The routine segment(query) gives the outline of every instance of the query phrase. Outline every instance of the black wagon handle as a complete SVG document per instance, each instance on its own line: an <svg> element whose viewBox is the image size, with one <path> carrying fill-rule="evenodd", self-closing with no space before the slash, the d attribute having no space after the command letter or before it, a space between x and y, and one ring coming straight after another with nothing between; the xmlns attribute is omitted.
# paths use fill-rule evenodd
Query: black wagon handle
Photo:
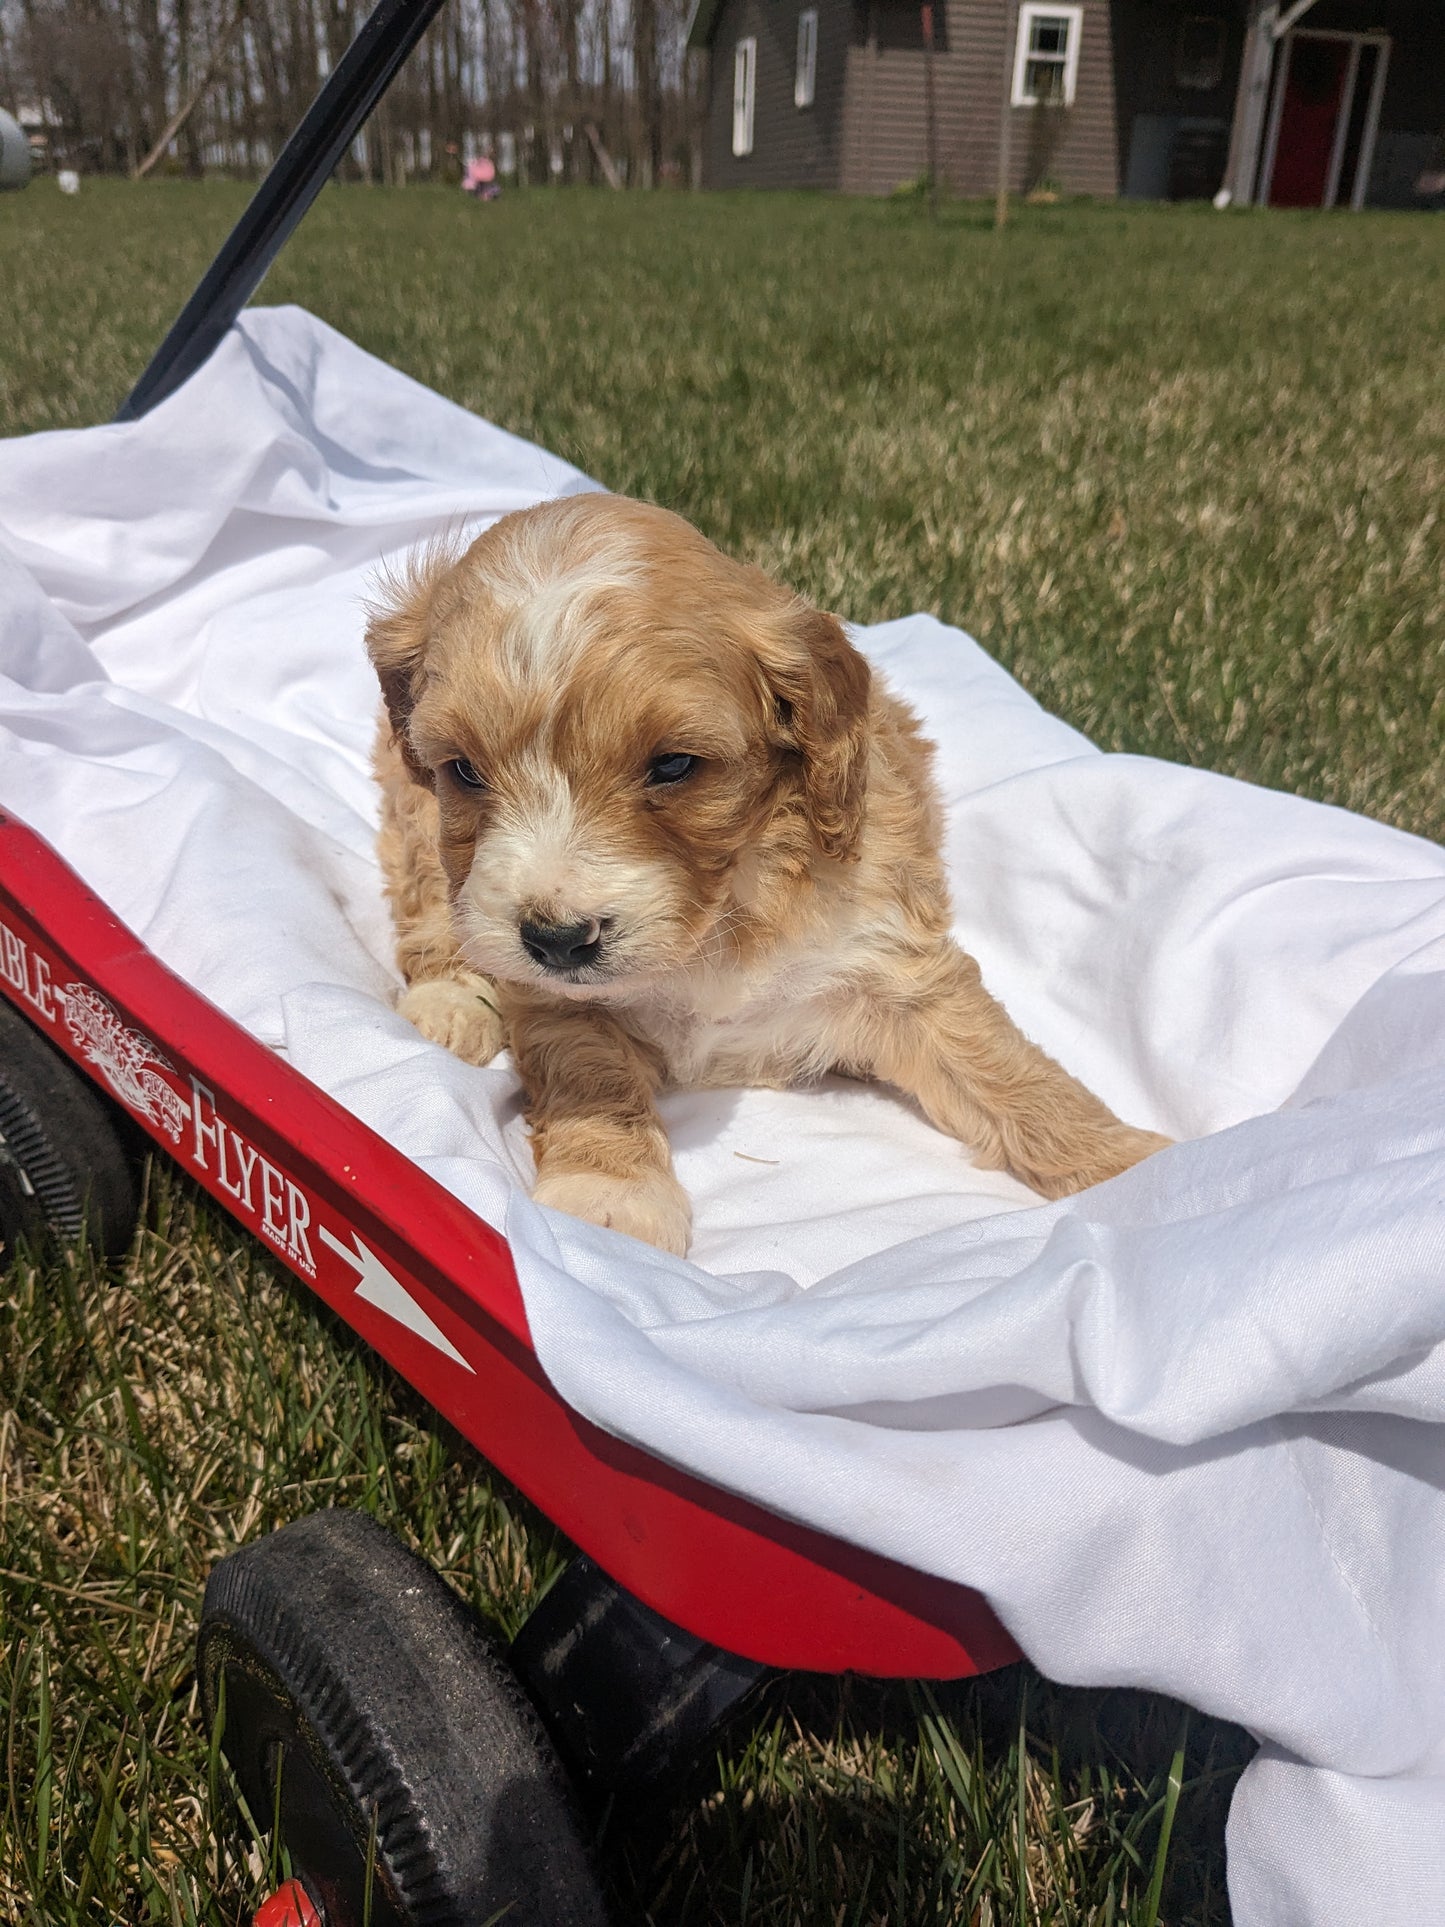
<svg viewBox="0 0 1445 1927"><path fill-rule="evenodd" d="M119 423L138 419L171 394L208 359L246 303L445 0L379 0L278 157L115 418Z"/></svg>

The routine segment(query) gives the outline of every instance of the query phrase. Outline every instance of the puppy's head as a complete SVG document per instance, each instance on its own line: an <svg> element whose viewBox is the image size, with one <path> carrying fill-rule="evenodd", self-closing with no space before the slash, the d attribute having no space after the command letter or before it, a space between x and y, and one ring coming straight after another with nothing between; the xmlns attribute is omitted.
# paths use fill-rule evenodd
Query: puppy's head
<svg viewBox="0 0 1445 1927"><path fill-rule="evenodd" d="M730 561L678 516L623 498L588 493L503 518L461 555L423 556L373 611L367 638L398 746L414 779L434 787L458 934L470 964L496 977L591 997L634 992L648 977L700 958L746 897L747 880L769 854L798 866L853 857L861 829L866 776L869 669L836 624L754 570Z"/></svg>

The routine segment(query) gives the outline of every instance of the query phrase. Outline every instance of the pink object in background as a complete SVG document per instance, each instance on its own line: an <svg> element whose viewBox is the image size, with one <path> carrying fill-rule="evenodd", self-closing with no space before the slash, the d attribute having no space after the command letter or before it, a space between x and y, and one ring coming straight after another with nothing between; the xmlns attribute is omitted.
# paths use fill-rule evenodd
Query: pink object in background
<svg viewBox="0 0 1445 1927"><path fill-rule="evenodd" d="M497 182L495 164L490 158L483 156L467 162L461 183L463 191L483 200L490 200L498 197L501 188Z"/></svg>

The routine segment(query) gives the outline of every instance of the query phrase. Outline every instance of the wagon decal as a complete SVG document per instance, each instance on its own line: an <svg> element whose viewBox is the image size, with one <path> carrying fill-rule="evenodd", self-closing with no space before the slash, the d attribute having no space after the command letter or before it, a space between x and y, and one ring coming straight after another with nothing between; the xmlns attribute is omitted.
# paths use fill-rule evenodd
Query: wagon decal
<svg viewBox="0 0 1445 1927"><path fill-rule="evenodd" d="M74 1041L86 1059L95 1065L117 1096L134 1111L166 1132L176 1143L190 1116L190 1105L170 1081L175 1068L142 1033L126 1025L114 1007L94 989L81 983L71 983L53 993L63 1004L65 1021Z"/></svg>
<svg viewBox="0 0 1445 1927"><path fill-rule="evenodd" d="M175 1145L175 1154L223 1197L236 1217L272 1245L295 1270L314 1283L319 1273L312 1238L315 1233L353 1275L343 1287L470 1374L476 1370L408 1287L348 1225L349 1242L317 1221L315 1196L222 1111L215 1094L192 1072L180 1069L97 989L82 981L58 982L52 962L0 917L0 985L27 1006L55 1033L68 1030L73 1049L129 1110Z"/></svg>
<svg viewBox="0 0 1445 1927"><path fill-rule="evenodd" d="M354 1296L372 1305L411 1331L470 1373L475 1373L475 1368L453 1344L417 1300L354 1231L349 1245L323 1224L318 1226L321 1240L359 1274Z"/></svg>

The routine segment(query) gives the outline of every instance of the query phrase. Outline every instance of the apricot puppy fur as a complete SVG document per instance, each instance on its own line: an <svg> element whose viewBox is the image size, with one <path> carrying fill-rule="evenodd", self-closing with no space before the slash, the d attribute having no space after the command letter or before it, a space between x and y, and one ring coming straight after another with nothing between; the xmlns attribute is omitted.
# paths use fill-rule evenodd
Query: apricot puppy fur
<svg viewBox="0 0 1445 1927"><path fill-rule="evenodd" d="M406 988L398 1006L424 1034L478 1065L509 1044L524 1085L541 1202L684 1254L691 1216L655 1105L667 1086L790 1086L836 1069L895 1085L988 1168L1006 1168L1046 1197L1062 1196L1120 1172L1167 1141L1126 1124L1019 1032L952 938L930 752L909 709L883 686L834 619L719 551L677 515L617 496L585 493L504 517L461 554L423 554L373 611L366 638L387 707L376 759L384 800L380 843Z"/></svg>

